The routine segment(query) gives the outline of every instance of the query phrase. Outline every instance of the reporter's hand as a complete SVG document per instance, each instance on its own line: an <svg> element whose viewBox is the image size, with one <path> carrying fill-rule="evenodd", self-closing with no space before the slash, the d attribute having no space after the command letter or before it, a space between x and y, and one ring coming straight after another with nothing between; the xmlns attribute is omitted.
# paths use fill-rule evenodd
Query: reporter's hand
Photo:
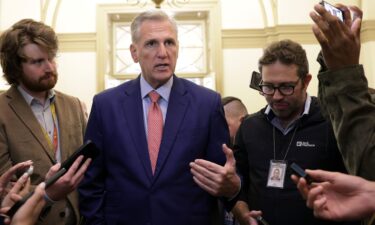
<svg viewBox="0 0 375 225"><path fill-rule="evenodd" d="M320 170L306 170L307 173L316 181L321 183L314 183L314 186L310 187L307 193L307 206L314 210L314 215L320 218L339 221L346 220L356 220L365 218L371 215L375 210L375 182L366 181L362 178L341 173L335 172L331 172Z"/></svg>
<svg viewBox="0 0 375 225"><path fill-rule="evenodd" d="M88 159L79 167L80 164L83 159L83 156L79 156L74 162L68 171L53 184L49 187L47 187L46 192L49 198L55 201L58 201L66 197L70 193L75 190L83 178L86 171L88 167L92 160ZM50 168L49 172L47 173L46 178L47 179L59 171L61 164L59 163Z"/></svg>
<svg viewBox="0 0 375 225"><path fill-rule="evenodd" d="M34 163L30 160L24 162L18 163L6 171L0 178L0 194L1 196L5 196L7 194L6 190L11 180L15 175L18 171L24 171L32 165Z"/></svg>
<svg viewBox="0 0 375 225"><path fill-rule="evenodd" d="M360 35L362 16L362 12L358 7L354 6L349 7L339 4L335 5L344 12L344 22L340 21L337 17L332 15L321 5L318 4L314 6L315 12L310 12L310 17L315 23L312 28L314 34L321 46L324 59L328 69L339 69L346 66L357 65L359 61L361 43L360 42ZM350 11L353 11L353 22Z"/></svg>
<svg viewBox="0 0 375 225"><path fill-rule="evenodd" d="M254 210L250 211L247 203L241 200L238 200L232 210L232 212L233 214L240 224L241 225L258 225L256 218L262 215L262 212L260 211L256 211Z"/></svg>
<svg viewBox="0 0 375 225"><path fill-rule="evenodd" d="M14 205L14 203L21 199L24 196L28 193L30 192L30 185L31 187L29 175L26 173L24 173L17 181L14 185L10 190L1 203L1 207L3 208L5 207L9 207L9 208Z"/></svg>
<svg viewBox="0 0 375 225"><path fill-rule="evenodd" d="M241 183L240 179L236 172L236 163L233 155L233 151L224 144L223 145L223 151L226 156L226 162L224 166L219 165L209 161L201 159L198 159L190 163L191 171L194 181L203 189L209 193L214 196L223 196L229 198L235 197L235 195L239 192Z"/></svg>
<svg viewBox="0 0 375 225"><path fill-rule="evenodd" d="M253 211L250 211L245 214L244 213L244 218L241 220L244 222L239 224L243 225L257 225L259 224L257 220L255 219L262 214L261 211L257 211L251 210Z"/></svg>
<svg viewBox="0 0 375 225"><path fill-rule="evenodd" d="M12 178L15 177L15 174L20 171L24 171L28 168L33 164L31 160L22 162L15 165L6 171L0 178L0 193L3 197L1 201L1 206L0 213L4 213L9 210L9 209L14 203L20 199L29 192L30 186L30 180L28 174L23 174L12 186L10 183Z"/></svg>
<svg viewBox="0 0 375 225"><path fill-rule="evenodd" d="M37 186L34 193L25 203L14 215L10 224L13 225L34 225L36 222L45 204L45 201L43 197L44 193L45 183L43 182ZM8 225L10 223L9 218L5 221Z"/></svg>
<svg viewBox="0 0 375 225"><path fill-rule="evenodd" d="M297 176L293 174L291 177L292 181L297 185L297 188L302 196L306 201L308 193L310 189L310 188L305 178L301 177L297 177Z"/></svg>

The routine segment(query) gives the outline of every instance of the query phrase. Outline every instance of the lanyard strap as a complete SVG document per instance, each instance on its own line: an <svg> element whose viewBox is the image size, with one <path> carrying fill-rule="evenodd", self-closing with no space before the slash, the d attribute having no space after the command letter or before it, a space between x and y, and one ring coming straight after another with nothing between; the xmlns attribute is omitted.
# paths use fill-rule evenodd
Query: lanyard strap
<svg viewBox="0 0 375 225"><path fill-rule="evenodd" d="M295 129L294 127L294 131L293 133L290 141L285 154L282 160L284 161L286 159L287 155L289 152L291 146L291 142L292 143L295 136L296 132L298 128L298 125L296 125ZM273 146L274 160L276 160L276 150L275 135L275 126L273 126Z"/></svg>
<svg viewBox="0 0 375 225"><path fill-rule="evenodd" d="M53 122L53 127L54 127L53 131L52 142L48 134L45 129L45 128L42 127L43 132L46 139L50 148L56 156L56 154L58 147L58 133L56 123L57 119L55 105L54 103L51 103L50 106Z"/></svg>

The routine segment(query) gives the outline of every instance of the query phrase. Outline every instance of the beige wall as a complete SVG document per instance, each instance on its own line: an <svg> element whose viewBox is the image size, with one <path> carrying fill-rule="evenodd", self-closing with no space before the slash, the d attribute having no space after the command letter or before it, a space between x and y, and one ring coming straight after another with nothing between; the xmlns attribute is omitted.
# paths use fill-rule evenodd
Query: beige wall
<svg viewBox="0 0 375 225"><path fill-rule="evenodd" d="M249 112L255 112L266 105L266 102L263 97L256 91L249 88L251 73L254 70L258 71L258 65L257 63L262 54L262 48L253 48L251 49L224 49L224 84L223 96L227 96L229 95L239 97L241 98L247 107ZM319 65L315 60L317 55L320 50L317 45L303 45L303 46L307 53L310 66L310 72L313 76L308 89L308 94L316 96L317 94L318 81L316 75L319 69Z"/></svg>
<svg viewBox="0 0 375 225"><path fill-rule="evenodd" d="M276 9L267 11L273 15L264 16L264 22L265 28L275 27L276 31L269 31L265 38L258 34L259 21L253 21L255 26L251 27L251 21L244 21L240 24L234 26L243 29L242 36L238 31L230 30L228 23L224 32L228 31L228 35L223 35L225 39L224 44L223 56L224 62L224 87L221 94L225 96L232 95L241 98L246 105L250 113L255 112L266 105L264 98L255 91L248 87L252 70L257 70L257 61L262 53L262 49L273 40L279 40L287 38L300 42L306 50L309 62L310 72L313 76L308 89L308 94L317 96L318 86L317 73L319 69L319 65L316 61L316 56L321 49L311 32L311 28L312 22L309 15L317 1L278 0L274 6ZM364 64L366 75L369 81L369 85L375 87L375 66L373 60L375 56L375 27L373 22L375 13L375 2L370 0L366 1L330 1L332 4L340 2L350 5L354 5L366 8L364 11L365 15L366 30L362 32L366 38L364 38L360 62ZM229 19L229 13L223 13L222 21ZM238 4L237 9L241 11L242 6ZM237 14L233 14L233 17L241 17ZM296 26L293 31L288 29ZM235 21L239 24L239 19ZM271 27L266 25L271 23ZM295 25L300 23L300 27ZM254 46L253 43L259 43ZM227 37L229 41L225 41ZM276 38L272 37L274 34ZM228 0L227 4L230 4ZM262 10L260 6L259 10Z"/></svg>
<svg viewBox="0 0 375 225"><path fill-rule="evenodd" d="M263 98L256 91L249 89L250 74L253 70L257 70L257 61L262 53L262 48L272 41L288 38L298 41L303 45L307 52L310 63L310 72L314 75L308 91L311 95L317 95L317 83L316 74L318 70L318 65L315 60L319 47L311 32L311 21L308 15L317 0L310 0L299 1L293 0L279 0L275 1L267 0L189 0L197 5L205 2L218 5L221 9L221 23L216 23L222 31L222 45L218 46L222 57L222 67L218 73L217 82L220 82L218 91L224 96L233 95L242 99L247 106L250 112L255 112L266 104ZM102 56L98 56L98 48L106 48L105 44L98 40L98 22L96 17L98 5L119 3L123 4L126 0L0 0L0 31L4 30L19 19L28 17L43 21L54 27L60 38L60 52L58 57L59 71L60 76L57 89L79 97L90 107L93 95L98 92L98 83L102 82L98 78L97 60L107 60ZM367 27L363 32L363 46L361 54L361 61L365 66L366 73L371 86L375 87L375 66L373 62L375 55L375 1L369 0L343 1L346 4L353 4L364 8L364 19ZM176 10L188 9L190 5L186 5ZM329 0L332 4L340 1Z"/></svg>

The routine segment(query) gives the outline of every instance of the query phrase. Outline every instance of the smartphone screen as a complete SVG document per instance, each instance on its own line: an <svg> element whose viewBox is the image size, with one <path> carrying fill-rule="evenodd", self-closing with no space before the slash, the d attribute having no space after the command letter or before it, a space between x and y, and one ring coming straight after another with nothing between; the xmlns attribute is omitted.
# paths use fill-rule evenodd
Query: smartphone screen
<svg viewBox="0 0 375 225"><path fill-rule="evenodd" d="M324 6L326 10L332 14L333 15L337 17L342 21L344 21L344 16L343 11L336 7L332 5L325 1L321 1L320 4Z"/></svg>
<svg viewBox="0 0 375 225"><path fill-rule="evenodd" d="M255 71L253 71L251 77L251 79L249 87L258 91L262 91L261 90L259 86L260 83L262 78L261 79L261 74L259 72Z"/></svg>

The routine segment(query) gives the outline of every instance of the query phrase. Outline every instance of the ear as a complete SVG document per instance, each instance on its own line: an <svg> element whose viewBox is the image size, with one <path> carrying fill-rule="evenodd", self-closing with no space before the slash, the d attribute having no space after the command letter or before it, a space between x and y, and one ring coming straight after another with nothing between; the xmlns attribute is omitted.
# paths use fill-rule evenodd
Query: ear
<svg viewBox="0 0 375 225"><path fill-rule="evenodd" d="M312 78L312 75L311 74L307 74L303 81L304 87L304 89L308 89L307 88Z"/></svg>
<svg viewBox="0 0 375 225"><path fill-rule="evenodd" d="M134 62L137 63L139 62L138 57L137 47L133 44L131 44L130 47L131 56L132 56Z"/></svg>

